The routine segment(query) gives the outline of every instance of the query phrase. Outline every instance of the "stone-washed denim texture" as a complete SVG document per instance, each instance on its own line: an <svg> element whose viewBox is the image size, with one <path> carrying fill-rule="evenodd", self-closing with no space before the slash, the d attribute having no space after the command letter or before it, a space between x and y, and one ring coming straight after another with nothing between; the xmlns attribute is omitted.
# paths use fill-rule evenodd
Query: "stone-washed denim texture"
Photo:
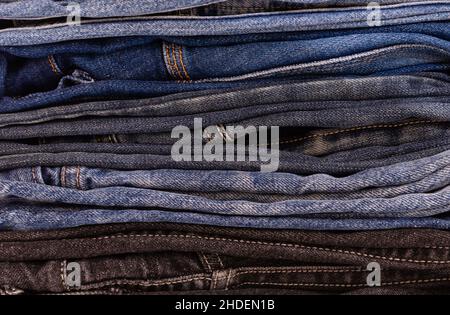
<svg viewBox="0 0 450 315"><path fill-rule="evenodd" d="M4 29L0 33L0 45L4 46L17 45L34 45L46 43L93 38L106 38L118 36L195 36L218 35L237 35L253 33L265 33L299 31L346 29L369 27L367 5L358 7L284 12L272 12L255 14L230 16L185 17L175 16L157 16L112 20L91 20L85 23L79 28L69 25L65 21L59 24L36 27ZM444 21L448 21L450 12L450 2L446 0L440 1L426 1L388 5L383 7L382 16L383 26Z"/></svg>
<svg viewBox="0 0 450 315"><path fill-rule="evenodd" d="M301 9L321 7L331 8L341 6L362 6L367 5L367 0L340 0L336 1L324 0L234 0L230 1L226 0L129 0L125 1L99 0L74 0L70 3L80 5L82 17L86 17L93 18L97 17L124 16L133 16L154 14L199 7L206 6L202 11L211 15L225 14L225 12L234 12L234 14L241 14L253 12L257 9L263 11L278 10ZM68 12L66 3L59 0L5 0L0 2L0 16L4 19L30 19L62 17L66 17ZM380 0L379 3L385 5L406 2L413 4L420 1L414 0L405 1L403 0ZM212 4L220 4L217 6L212 6Z"/></svg>

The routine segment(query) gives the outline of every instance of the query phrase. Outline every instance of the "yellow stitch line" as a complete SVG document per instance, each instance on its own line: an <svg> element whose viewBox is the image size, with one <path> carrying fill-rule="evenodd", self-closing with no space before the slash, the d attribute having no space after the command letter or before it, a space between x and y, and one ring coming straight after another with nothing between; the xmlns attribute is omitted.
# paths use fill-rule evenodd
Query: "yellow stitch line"
<svg viewBox="0 0 450 315"><path fill-rule="evenodd" d="M183 57L183 48L182 46L178 46L179 56L179 58L182 68L187 80L190 81L191 81L191 79L187 71L187 67L185 65Z"/></svg>
<svg viewBox="0 0 450 315"><path fill-rule="evenodd" d="M430 261L426 260L416 260L381 256L352 251L334 249L301 245L294 244L278 243L274 243L258 241L251 241L235 239L231 239L211 237L206 237L190 235L157 235L159 234L151 235L146 234L142 235L119 235L94 238L91 240L100 240L120 238L143 238L150 237L154 238L158 237L165 238L182 238L189 239L187 238L195 239L216 241L233 242L243 244L263 245L284 247L291 248L296 248L329 252L344 254L377 259L400 262L405 262L423 264L450 264L450 260L444 261L434 260Z"/></svg>
<svg viewBox="0 0 450 315"><path fill-rule="evenodd" d="M413 121L415 122L410 122L406 123L389 125L390 124L378 125L364 126L345 129L340 130L332 132L325 133L312 135L307 137L300 138L287 141L280 142L277 144L287 144L297 142L314 138L319 137L324 137L338 134L348 132L366 130L370 129L389 128L395 128L413 125L432 123L440 123L440 121Z"/></svg>
<svg viewBox="0 0 450 315"><path fill-rule="evenodd" d="M171 52L170 54L169 46L165 43L163 44L166 52L166 58L167 64L169 68L169 72L172 77L172 78L176 79L176 77L173 64L172 65L172 61Z"/></svg>
<svg viewBox="0 0 450 315"><path fill-rule="evenodd" d="M330 284L308 283L278 283L264 282L260 283L256 282L243 282L245 283L238 284L237 287L248 285L263 285L282 286L286 286L309 287L341 287L345 288L356 287L366 287L368 284ZM406 281L390 282L382 283L382 286L392 286L408 284L418 284L438 282L446 282L450 281L450 278L437 278L433 279L429 279L413 280Z"/></svg>
<svg viewBox="0 0 450 315"><path fill-rule="evenodd" d="M176 53L176 47L172 42L171 47L173 62L175 68L180 80L184 81L185 79L178 65L178 60L177 62L178 57Z"/></svg>
<svg viewBox="0 0 450 315"><path fill-rule="evenodd" d="M47 59L48 59L48 63L49 63L52 70L56 75L60 76L60 74L54 60L52 55L49 55Z"/></svg>

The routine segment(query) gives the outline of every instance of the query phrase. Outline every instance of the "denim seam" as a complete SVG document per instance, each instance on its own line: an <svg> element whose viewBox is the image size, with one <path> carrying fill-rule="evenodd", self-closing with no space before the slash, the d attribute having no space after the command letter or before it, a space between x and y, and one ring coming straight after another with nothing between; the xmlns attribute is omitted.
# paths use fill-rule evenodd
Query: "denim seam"
<svg viewBox="0 0 450 315"><path fill-rule="evenodd" d="M303 245L282 243L278 243L232 239L213 237L208 237L189 235L180 235L144 234L142 235L120 235L92 238L92 240L104 240L120 238L176 238L195 239L215 241L220 241L238 243L244 244L265 245L277 247L297 248L304 249L315 250L358 256L369 258L383 259L384 260L402 262L406 262L422 264L450 264L450 260L420 260L406 259L394 257L387 257L352 251L322 247L309 246Z"/></svg>
<svg viewBox="0 0 450 315"><path fill-rule="evenodd" d="M179 279L157 280L140 280L136 281L130 280L116 280L106 281L99 283L95 283L83 286L79 289L94 289L101 288L106 286L115 285L132 285L145 287L158 286L178 284L184 283L201 280L211 281L213 280L205 275L198 275L190 277L183 279Z"/></svg>
<svg viewBox="0 0 450 315"><path fill-rule="evenodd" d="M213 279L205 275L201 276L199 275L184 279L177 279L179 280L171 279L162 281L158 280L151 282L148 280L139 280L135 281L131 280L113 280L81 286L78 290L95 289L115 285L125 285L145 287L163 286L168 285L180 284L195 281L203 280L211 282ZM234 287L238 287L248 285L265 285L288 286L326 287L366 287L367 283L361 284L332 284L310 283L285 283L263 282L246 282L234 285ZM434 278L432 279L406 280L406 281L389 282L383 283L383 286L392 286L410 284L418 284L440 282L446 282L450 281L450 278ZM231 278L231 269L226 277L217 278L217 281L226 280L225 290L228 290ZM68 288L64 285L66 290L70 291L70 288Z"/></svg>
<svg viewBox="0 0 450 315"><path fill-rule="evenodd" d="M241 270L245 270L245 268L236 269L235 278L241 275L254 274L269 274L288 273L286 274L293 273L352 273L367 272L360 268L338 269L332 270L334 269L319 269L321 268L309 269L301 268L299 269L295 268L289 269L289 267L283 267L278 270L266 270L252 269L244 271L238 271ZM276 267L272 269L276 269ZM272 268L267 268L270 269Z"/></svg>
<svg viewBox="0 0 450 315"><path fill-rule="evenodd" d="M348 55L343 57L339 57L323 60L296 64L282 67L278 67L269 69L231 77L205 79L196 81L197 83L242 81L243 80L254 79L271 75L283 74L295 72L304 69L319 67L324 70L330 69L334 69L341 66L344 62L348 65L365 61L370 61L374 58L385 56L390 54L393 49L395 53L400 49L409 50L423 48L437 50L449 56L449 52L433 46L421 44L402 44L400 45L395 45L388 47L376 49L360 53Z"/></svg>
<svg viewBox="0 0 450 315"><path fill-rule="evenodd" d="M450 247L436 246L426 246L423 248L430 249L435 249L446 250L450 250Z"/></svg>
<svg viewBox="0 0 450 315"><path fill-rule="evenodd" d="M260 270L244 272L239 272L233 275L234 269L229 269L226 276L214 278L214 279L205 275L197 275L184 279L151 280L113 280L90 284L83 286L79 289L94 289L112 285L128 285L141 286L145 287L178 284L200 280L204 280L212 282L212 289L214 290L218 281L227 280L225 286L225 290L229 290L228 289L232 280L239 276L247 274L255 274L253 275L264 274L289 273L335 273L366 272L360 269L350 270L313 270L309 271L303 270L298 270L262 271ZM66 261L63 261L61 265L61 276L63 287L67 290L71 290L66 285L64 278L64 273Z"/></svg>
<svg viewBox="0 0 450 315"><path fill-rule="evenodd" d="M179 62L183 71L184 76L183 80L192 81L191 78L188 73L187 68L184 62L183 53L183 46L179 45L177 45L178 55L176 55Z"/></svg>
<svg viewBox="0 0 450 315"><path fill-rule="evenodd" d="M428 45L420 44L404 44L402 45L395 45L388 47L377 49L381 51L386 50L385 52L374 53L373 55L369 56L364 56L359 59L352 60L347 62L344 61L346 65L353 65L362 62L371 62L381 57L388 56L393 53L389 50L394 50L393 52L397 52L396 50L400 50L407 51L414 50L417 48L426 48L430 49L439 50L447 55L450 53L440 48ZM336 63L332 64L325 65L320 67L320 69L325 70L333 70L337 69L341 67L341 63Z"/></svg>
<svg viewBox="0 0 450 315"><path fill-rule="evenodd" d="M174 66L179 79L180 80L183 82L185 80L178 64L178 57L176 53L176 48L179 46L173 43L172 43L170 47L171 47L171 53L173 65Z"/></svg>
<svg viewBox="0 0 450 315"><path fill-rule="evenodd" d="M388 124L374 125L357 127L345 129L340 130L326 133L316 134L309 136L276 143L274 144L286 144L298 142L318 137L325 137L339 134L344 133L356 131L360 131L372 129L382 129L397 128L415 125L427 124L446 123L442 121L424 120L422 121L414 121L405 123L393 124Z"/></svg>
<svg viewBox="0 0 450 315"><path fill-rule="evenodd" d="M284 286L288 286L311 287L340 287L344 288L359 287L368 287L367 283L363 284L328 284L306 283L281 283L259 282L261 283L255 282L245 282L235 285L238 287L248 285L263 285ZM450 281L450 278L433 278L435 279L412 280L406 281L390 282L382 283L383 286L392 286L410 284L420 284L440 282L446 282Z"/></svg>
<svg viewBox="0 0 450 315"><path fill-rule="evenodd" d="M199 257L200 255L201 259L207 267L208 270L206 271L213 272L213 270L207 258L205 253L201 252L200 254L199 252Z"/></svg>
<svg viewBox="0 0 450 315"><path fill-rule="evenodd" d="M169 74L172 78L173 79L177 79L176 73L174 69L174 65L172 63L171 50L169 44L163 41L162 46L164 59L167 71L169 72Z"/></svg>
<svg viewBox="0 0 450 315"><path fill-rule="evenodd" d="M230 283L231 279L235 277L235 275L233 275L233 271L231 268L228 272L228 274L226 278L225 289L226 290L228 290Z"/></svg>
<svg viewBox="0 0 450 315"><path fill-rule="evenodd" d="M58 76L62 75L62 72L59 68L53 55L49 55L47 59L50 66L52 70L52 72Z"/></svg>

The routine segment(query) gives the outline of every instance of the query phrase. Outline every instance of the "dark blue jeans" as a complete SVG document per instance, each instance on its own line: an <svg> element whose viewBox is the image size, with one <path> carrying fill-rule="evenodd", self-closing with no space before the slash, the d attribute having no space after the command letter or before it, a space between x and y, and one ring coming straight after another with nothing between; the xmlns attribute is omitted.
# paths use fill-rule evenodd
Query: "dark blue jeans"
<svg viewBox="0 0 450 315"><path fill-rule="evenodd" d="M196 38L188 39L144 37L121 39L103 39L35 46L1 48L0 70L0 112L14 112L39 107L43 107L90 99L111 98L132 98L151 97L195 90L243 87L281 79L308 79L334 76L395 75L428 71L448 72L449 67L450 51L448 23L434 23L418 26L414 25L386 28L380 33L354 30L343 34L312 33L275 36L271 35L268 39L246 37L239 43L230 43L230 38L211 43L208 39L203 43Z"/></svg>

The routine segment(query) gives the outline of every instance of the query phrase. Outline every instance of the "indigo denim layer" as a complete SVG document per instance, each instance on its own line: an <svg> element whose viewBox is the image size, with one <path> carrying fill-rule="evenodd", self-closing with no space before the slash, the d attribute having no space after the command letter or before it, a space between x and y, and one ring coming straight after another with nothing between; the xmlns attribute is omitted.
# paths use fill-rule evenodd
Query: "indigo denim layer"
<svg viewBox="0 0 450 315"><path fill-rule="evenodd" d="M94 99L104 97L129 98L148 97L198 89L230 88L237 86L255 85L259 81L266 81L278 77L310 78L320 76L397 75L427 71L446 72L449 66L448 24L433 25L433 31L445 36L436 37L419 33L369 33L362 37L358 34L306 40L275 41L219 46L184 46L151 38L138 38L125 41L107 40L103 43L93 41L56 44L43 47L4 47L1 99L0 106L2 112L18 111L35 107L41 107L76 101L80 97ZM254 59L255 51L264 58ZM291 51L299 51L294 56ZM183 82L170 82L174 80Z"/></svg>
<svg viewBox="0 0 450 315"><path fill-rule="evenodd" d="M200 220L204 224L269 228L337 229L377 229L395 227L410 227L417 224L421 227L447 227L445 216L449 209L450 202L448 188L449 180L448 167L449 157L448 151L433 157L378 169L374 169L345 178L333 178L327 175L316 175L309 177L300 177L288 174L271 174L232 172L206 172L168 171L117 173L109 174L99 170L87 171L88 176L84 181L82 169L78 167L39 171L35 168L6 174L2 184L2 205L1 218L3 228L26 229L58 227L65 227L97 223L154 221L190 223ZM245 191L251 193L267 193L290 196L289 200L261 203L242 200L219 200L196 195L196 191L209 192ZM25 173L30 181L17 181L10 178ZM329 196L334 194L342 196L331 201ZM315 194L315 200L307 197L310 193ZM106 184L96 184L96 179L100 182L105 179ZM297 199L297 194L306 196ZM63 187L51 186L58 183ZM86 185L93 185L90 190Z"/></svg>
<svg viewBox="0 0 450 315"><path fill-rule="evenodd" d="M95 18L95 17L128 16L134 16L154 14L186 9L191 8L202 7L199 11L209 15L239 14L243 14L276 10L302 9L318 7L332 8L342 6L358 6L367 4L367 0L347 0L343 1L317 0L278 0L274 1L270 0L241 0L237 1L217 0L166 0L162 1L158 0L132 0L125 3L123 1L99 0L75 0L70 3L80 5L82 17ZM66 17L68 11L66 3L62 3L57 0L23 0L19 1L8 1L0 4L0 17L3 19L45 19L57 17ZM378 4L383 5L407 2L403 0L380 0ZM408 1L413 3L420 1Z"/></svg>
<svg viewBox="0 0 450 315"><path fill-rule="evenodd" d="M74 27L66 23L43 27L7 29L0 31L0 45L4 46L13 45L34 45L46 43L93 38L105 38L117 36L138 36L142 35L159 36L190 36L213 35L238 35L242 34L299 31L359 28L369 28L367 5L362 7L325 10L300 11L243 15L220 17L154 17L148 17L124 19L113 21L96 20L83 23L81 27ZM383 6L382 20L383 26L443 21L448 21L450 12L450 3L446 0L441 1L419 2Z"/></svg>
<svg viewBox="0 0 450 315"><path fill-rule="evenodd" d="M450 83L445 76L438 79L419 76L389 76L382 77L278 83L265 84L252 88L217 91L213 94L207 91L189 93L144 100L116 101L107 101L49 108L34 111L0 115L0 126L16 125L10 128L3 128L1 138L5 139L41 136L85 135L87 130L93 134L123 133L152 132L169 132L177 125L181 124L193 128L194 117L203 118L205 126L226 123L235 123L253 119L253 125L267 124L267 120L277 114L277 124L285 127L300 126L339 128L394 122L404 119L414 118L444 121L448 118L446 114ZM132 122L139 119L149 121L143 126ZM14 136L8 136L8 130L14 130ZM291 123L293 117L302 121ZM40 129L38 133L32 133L36 128ZM319 118L321 123L313 123ZM385 106L389 111L382 111Z"/></svg>
<svg viewBox="0 0 450 315"><path fill-rule="evenodd" d="M280 147L279 156L281 163L282 170L286 170L287 165L293 165L291 172L302 174L309 173L313 170L306 168L316 160L315 171L320 173L337 174L351 173L348 167L357 165L367 168L395 163L405 162L434 155L450 149L448 123L438 123L431 121L410 121L404 123L376 125L344 129L320 129L313 132L300 129L281 129L280 140L274 143ZM15 142L7 141L1 141L0 155L3 163L10 163L28 156L43 155L48 156L73 153L74 159L66 165L72 165L77 161L76 156L86 155L94 158L93 153L102 154L103 162L108 164L113 154L130 164L129 155L140 155L142 159L147 155L154 155L153 159L166 157L167 165L159 164L163 168L171 167L178 168L177 164L168 159L172 152L172 146L175 139L171 139L169 135L157 135L157 140L153 134L133 134L127 135L112 134L103 136L85 136L27 139ZM246 170L252 170L251 164L235 162L235 167L229 169ZM233 166L228 162L223 165L219 162L211 164L219 170ZM192 163L191 167L205 167L209 169L214 169L203 163ZM97 160L87 159L82 163L93 163ZM248 153L248 148L244 148L244 152ZM153 169L155 165L145 167ZM295 161L299 167L295 168ZM203 152L203 147L198 148ZM138 168L144 167L140 164Z"/></svg>

